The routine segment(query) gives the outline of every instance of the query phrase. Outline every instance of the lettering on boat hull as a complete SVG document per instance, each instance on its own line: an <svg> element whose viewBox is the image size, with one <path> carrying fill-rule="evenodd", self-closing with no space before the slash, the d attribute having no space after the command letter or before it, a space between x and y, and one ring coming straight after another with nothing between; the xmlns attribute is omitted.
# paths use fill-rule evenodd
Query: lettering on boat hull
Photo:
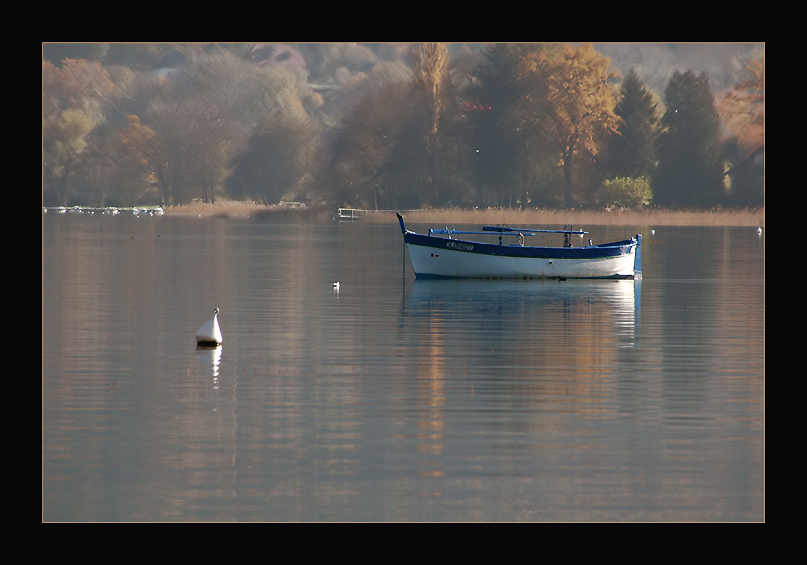
<svg viewBox="0 0 807 565"><path fill-rule="evenodd" d="M447 248L456 250L469 252L473 250L473 244L463 242L459 242L449 241L446 245Z"/></svg>

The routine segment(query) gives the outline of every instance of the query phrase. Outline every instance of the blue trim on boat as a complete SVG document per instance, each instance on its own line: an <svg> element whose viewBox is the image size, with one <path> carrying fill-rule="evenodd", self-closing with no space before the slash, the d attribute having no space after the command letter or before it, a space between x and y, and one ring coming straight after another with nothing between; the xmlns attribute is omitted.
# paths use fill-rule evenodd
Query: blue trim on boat
<svg viewBox="0 0 807 565"><path fill-rule="evenodd" d="M641 260L641 255L642 235L637 233L636 238L637 241L635 253L634 267L634 271L641 276L642 269Z"/></svg>
<svg viewBox="0 0 807 565"><path fill-rule="evenodd" d="M513 277L509 276L499 276L493 275L485 276L459 277L451 275L439 275L427 273L416 273L417 280L454 280L461 279L465 280L474 279L503 280L534 280L538 279L545 280L558 280L563 281L568 280L568 277L556 276L541 277L528 275L517 276ZM625 280L635 278L629 275L612 275L610 276L584 277L574 277L574 280Z"/></svg>

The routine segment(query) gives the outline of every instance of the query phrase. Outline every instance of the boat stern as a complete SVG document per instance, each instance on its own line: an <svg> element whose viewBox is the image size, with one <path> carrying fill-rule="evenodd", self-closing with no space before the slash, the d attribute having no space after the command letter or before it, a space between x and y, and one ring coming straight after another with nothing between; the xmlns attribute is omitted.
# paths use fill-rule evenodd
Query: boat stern
<svg viewBox="0 0 807 565"><path fill-rule="evenodd" d="M637 242L635 250L634 267L634 279L638 279L642 278L641 250L642 240L642 235L638 233L635 237Z"/></svg>

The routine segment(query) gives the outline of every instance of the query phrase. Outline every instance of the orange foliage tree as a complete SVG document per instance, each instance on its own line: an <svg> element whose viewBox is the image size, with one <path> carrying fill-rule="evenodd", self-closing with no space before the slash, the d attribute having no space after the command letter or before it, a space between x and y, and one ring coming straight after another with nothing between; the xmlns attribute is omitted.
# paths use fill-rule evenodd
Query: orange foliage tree
<svg viewBox="0 0 807 565"><path fill-rule="evenodd" d="M524 95L516 106L516 114L521 125L539 130L555 144L564 175L564 204L569 207L574 205L572 182L576 156L596 157L604 143L605 134L617 132L619 120L614 111L616 103L610 80L618 75L610 69L610 59L597 52L592 44L581 46L564 46L558 56L546 51L528 54L523 60L520 69L520 80L525 89Z"/></svg>
<svg viewBox="0 0 807 565"><path fill-rule="evenodd" d="M169 184L169 172L170 158L159 138L152 129L141 123L138 115L127 115L127 126L117 131L118 141L132 153L138 155L151 171L159 189L161 205L165 206L170 203Z"/></svg>

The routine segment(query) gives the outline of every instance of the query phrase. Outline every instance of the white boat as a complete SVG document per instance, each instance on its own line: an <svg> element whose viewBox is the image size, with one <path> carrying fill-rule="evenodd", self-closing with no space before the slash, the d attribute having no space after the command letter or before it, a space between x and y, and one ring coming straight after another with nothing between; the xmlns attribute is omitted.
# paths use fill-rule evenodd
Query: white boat
<svg viewBox="0 0 807 565"><path fill-rule="evenodd" d="M557 279L578 278L641 278L641 234L629 239L610 243L572 247L572 235L583 235L589 232L570 229L554 230L524 229L506 226L484 226L481 231L460 231L452 229L430 229L426 235L407 230L402 216L397 214L412 268L418 278L553 278ZM524 245L525 238L539 233L564 234L564 247L533 247ZM459 235L477 235L498 236L498 242L486 242L455 238ZM506 244L502 241L505 236L516 237L516 243Z"/></svg>

